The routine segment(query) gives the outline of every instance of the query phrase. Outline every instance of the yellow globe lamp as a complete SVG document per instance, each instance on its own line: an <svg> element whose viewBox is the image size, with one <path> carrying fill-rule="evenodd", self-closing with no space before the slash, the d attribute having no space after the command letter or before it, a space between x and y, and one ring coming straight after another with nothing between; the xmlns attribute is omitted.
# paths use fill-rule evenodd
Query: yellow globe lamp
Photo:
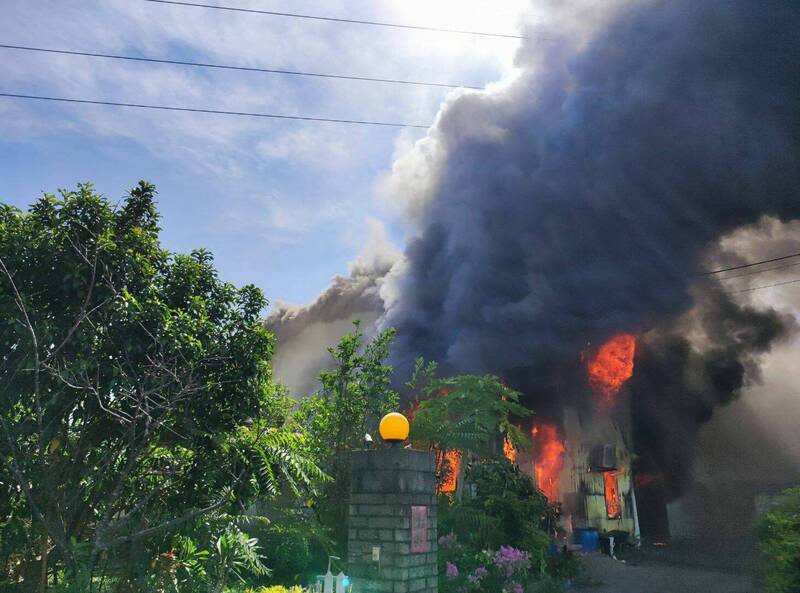
<svg viewBox="0 0 800 593"><path fill-rule="evenodd" d="M385 415L381 420L379 424L379 432L384 441L392 443L398 443L406 440L409 436L410 426L408 419L402 414L396 412L392 412Z"/></svg>

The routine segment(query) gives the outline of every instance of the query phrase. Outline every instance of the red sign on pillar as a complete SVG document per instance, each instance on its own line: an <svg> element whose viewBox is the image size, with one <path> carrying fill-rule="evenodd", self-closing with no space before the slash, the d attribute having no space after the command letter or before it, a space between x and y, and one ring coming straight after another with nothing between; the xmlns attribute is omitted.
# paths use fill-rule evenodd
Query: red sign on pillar
<svg viewBox="0 0 800 593"><path fill-rule="evenodd" d="M430 542L428 537L429 519L427 506L411 506L411 544L410 549L411 553L417 553L428 552L430 549Z"/></svg>

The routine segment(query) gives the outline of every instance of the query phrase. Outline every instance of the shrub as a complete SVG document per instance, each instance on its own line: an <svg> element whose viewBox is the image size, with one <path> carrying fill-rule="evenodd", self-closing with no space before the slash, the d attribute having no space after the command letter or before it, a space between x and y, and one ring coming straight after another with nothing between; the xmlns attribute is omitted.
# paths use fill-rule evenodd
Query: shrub
<svg viewBox="0 0 800 593"><path fill-rule="evenodd" d="M307 570L311 562L311 553L308 539L302 529L283 526L279 526L268 531L261 540L268 553L270 564L273 570L273 578L283 581L296 579Z"/></svg>
<svg viewBox="0 0 800 593"><path fill-rule="evenodd" d="M773 509L767 512L761 517L757 529L763 563L764 577L767 593L794 593L800 590L800 486L784 491L780 500Z"/></svg>
<svg viewBox="0 0 800 593"><path fill-rule="evenodd" d="M498 551L485 551L472 556L463 554L464 548L459 549L455 536L446 536L442 541L441 548L446 556L451 556L454 550L461 554L461 564L446 559L440 581L440 590L444 593L482 593L490 591L500 593L559 593L563 590L559 579L543 574L532 564L529 552L508 546L502 546Z"/></svg>
<svg viewBox="0 0 800 593"><path fill-rule="evenodd" d="M545 496L537 489L528 476L522 473L518 467L503 458L475 463L468 468L464 481L470 485L471 495L464 496L460 502L442 501L441 510L440 533L454 533L461 543L478 552L488 548L498 549L502 546L511 546L528 551L535 562L544 557L550 541L544 527L552 522L552 510Z"/></svg>
<svg viewBox="0 0 800 593"><path fill-rule="evenodd" d="M574 568L574 560L551 558L548 553L550 539L544 529L553 519L553 512L546 498L517 466L504 459L492 459L475 463L468 468L465 475L466 491L460 503L444 497L440 505L441 513L440 532L445 534L439 541L439 558L440 590L444 593L463 593L489 591L516 593L524 591L550 592L560 590L560 579L569 577Z"/></svg>
<svg viewBox="0 0 800 593"><path fill-rule="evenodd" d="M251 588L246 589L244 593L306 593L306 590L299 586L286 587L282 585L273 585L271 586L266 586L255 589Z"/></svg>

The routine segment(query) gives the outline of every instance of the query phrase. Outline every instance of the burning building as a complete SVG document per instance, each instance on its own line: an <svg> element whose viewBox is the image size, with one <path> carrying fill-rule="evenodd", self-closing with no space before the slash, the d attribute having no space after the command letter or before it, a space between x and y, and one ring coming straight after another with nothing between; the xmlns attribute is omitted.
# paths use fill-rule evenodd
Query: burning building
<svg viewBox="0 0 800 593"><path fill-rule="evenodd" d="M552 500L559 502L574 524L635 532L637 507L641 529L657 539L668 533L666 508L690 486L698 433L714 414L759 379L761 357L796 327L792 316L760 303L703 271L757 261L746 244L730 250L724 238L767 219L781 225L800 219L800 28L800 11L795 0L678 0L662 2L620 0L613 2L575 2L562 12L551 2L552 21L524 28L514 79L482 91L456 91L447 98L431 130L395 161L384 185L406 212L409 237L403 254L375 286L382 310L376 326L398 330L392 361L400 382L410 376L416 357L437 361L442 373L491 373L504 378L536 415L536 459L517 458ZM762 257L767 259L798 251L786 241Z"/></svg>
<svg viewBox="0 0 800 593"><path fill-rule="evenodd" d="M628 394L622 391L623 385L633 376L636 339L631 334L619 334L597 349L584 354L585 381L575 382L588 390L587 397L575 405L561 408L558 424L535 416L531 424L532 449L528 454L516 456L521 468L528 473L548 499L560 509L567 531L590 528L603 532L625 532L635 539L640 536L633 477L632 430Z"/></svg>
<svg viewBox="0 0 800 593"><path fill-rule="evenodd" d="M388 185L406 206L412 231L400 263L394 266L379 291L386 308L379 325L398 330L393 362L400 376L408 376L417 356L438 362L443 373L492 373L503 377L537 416L540 458L526 465L547 494L561 504L574 523L635 532L637 506L641 527L657 540L666 530L666 506L688 488L700 427L758 377L761 357L796 325L785 313L757 305L702 271L744 264L747 256L726 249L723 238L766 217L785 222L800 218L800 81L794 63L800 59L800 12L790 0L753 3L747 0L591 3L575 22L563 13L554 27L528 27L515 62L521 72L512 82L481 92L458 92L447 99L431 131L395 162ZM765 257L788 254L785 246Z"/></svg>

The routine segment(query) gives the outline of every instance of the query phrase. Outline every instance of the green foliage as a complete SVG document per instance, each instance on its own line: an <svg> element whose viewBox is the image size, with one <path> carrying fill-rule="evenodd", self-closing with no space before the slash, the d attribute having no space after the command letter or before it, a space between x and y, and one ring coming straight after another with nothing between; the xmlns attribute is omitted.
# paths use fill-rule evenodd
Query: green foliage
<svg viewBox="0 0 800 593"><path fill-rule="evenodd" d="M784 491L778 504L762 516L757 527L757 531L763 558L766 593L792 593L800 591L800 486Z"/></svg>
<svg viewBox="0 0 800 593"><path fill-rule="evenodd" d="M178 570L184 574L184 580L189 582L207 579L207 574L205 565L210 555L209 551L200 548L191 538L184 536L178 536L176 539L176 551L175 555Z"/></svg>
<svg viewBox="0 0 800 593"><path fill-rule="evenodd" d="M270 553L270 564L273 569L273 577L280 582L293 582L298 581L306 570L312 561L311 543L307 531L300 527L289 525L279 525L269 530L261 540Z"/></svg>
<svg viewBox="0 0 800 593"><path fill-rule="evenodd" d="M175 539L173 548L158 555L151 564L153 585L155 590L173 592L199 590L200 586L206 582L208 577L206 566L210 555L210 551L200 548L193 539L187 536L178 535Z"/></svg>
<svg viewBox="0 0 800 593"><path fill-rule="evenodd" d="M263 562L264 556L257 538L251 537L239 527L237 518L224 515L205 518L192 532L192 536L177 534L168 550L157 555L150 565L146 578L132 587L137 590L165 593L219 593L231 584L247 584L252 577L262 577L271 573Z"/></svg>
<svg viewBox="0 0 800 593"><path fill-rule="evenodd" d="M543 493L537 489L530 478L521 472L517 466L502 458L473 463L466 473L465 480L470 486L471 495L462 497L462 501L443 506L440 521L439 531L444 534L455 533L461 543L475 550L496 549L505 545L525 550L534 555L544 552L549 544L549 538L545 530L553 519L552 509Z"/></svg>
<svg viewBox="0 0 800 593"><path fill-rule="evenodd" d="M458 450L462 460L459 468L462 474L470 460L502 456L504 441L509 441L518 451L530 448L530 441L514 423L514 418L522 418L530 415L531 411L519 403L519 393L507 387L496 376L482 376L464 375L438 379L435 375L437 368L435 363L425 364L422 359L417 359L412 380L406 384L419 401L411 428L411 439L419 446L438 451L438 479L440 484L450 482L454 468L450 467L445 452ZM458 488L455 496L460 499L464 482L463 475L456 476Z"/></svg>
<svg viewBox="0 0 800 593"><path fill-rule="evenodd" d="M313 395L303 400L296 417L297 423L307 428L309 435L308 450L319 465L333 479L322 487L315 507L322 524L332 529L339 553L343 557L346 544L346 528L350 483L349 452L362 447L365 433L376 434L378 421L385 413L397 410L399 395L391 389L392 367L383 362L388 357L395 330L389 329L366 344L357 321L352 332L344 336L336 346L328 349L335 363L334 369L320 372L321 388Z"/></svg>
<svg viewBox="0 0 800 593"><path fill-rule="evenodd" d="M469 484L469 494L456 501L444 496L440 506L439 533L444 534L440 541L439 552L440 574L440 590L445 591L462 589L480 591L492 582L499 591L511 577L499 573L485 550L499 550L510 547L526 552L529 559L528 567L511 580L544 590L551 585L557 589L559 578L571 575L575 565L568 569L561 562L548 557L550 542L546 529L553 519L552 509L546 498L535 486L529 477L521 472L517 466L502 458L495 458L473 463L466 471L465 482ZM488 571L485 578L471 583L468 579L480 566ZM459 569L459 578L447 578L448 562Z"/></svg>
<svg viewBox="0 0 800 593"><path fill-rule="evenodd" d="M305 451L308 446L308 437L304 430L294 423L288 423L278 427L271 426L267 418L249 421L229 434L223 447L237 458L238 463L246 469L251 478L249 484L250 498L257 496L275 497L281 493L282 488L287 487L294 496L299 497L307 494L307 490L325 482L328 478Z"/></svg>
<svg viewBox="0 0 800 593"><path fill-rule="evenodd" d="M334 546L330 530L319 524L310 508L279 507L267 509L269 520L246 525L249 535L256 536L266 552L268 564L272 571L270 582L287 583L308 583L325 566L328 556L334 553Z"/></svg>
<svg viewBox="0 0 800 593"><path fill-rule="evenodd" d="M287 587L280 585L274 585L270 586L267 586L256 589L249 588L245 590L245 593L306 593L306 590L299 586L295 586Z"/></svg>
<svg viewBox="0 0 800 593"><path fill-rule="evenodd" d="M208 514L240 510L256 498L307 495L324 477L310 456L303 429L291 423L285 391L272 382L270 362L274 338L262 327L260 316L267 302L259 289L250 286L239 288L220 280L207 250L172 255L160 247L154 187L142 181L118 207L96 193L89 184L38 200L27 212L0 204L0 470L0 578L12 582L36 580L45 561L51 573L65 569L74 583L80 574L110 574L120 581L139 583L147 579L152 561L176 532ZM246 550L248 542L229 532L216 551ZM233 561L223 564L232 572L258 568L251 555L240 565Z"/></svg>
<svg viewBox="0 0 800 593"><path fill-rule="evenodd" d="M415 375L409 385L420 390L426 399L420 402L415 414L411 435L411 439L441 450L458 450L465 454L473 453L478 456L490 456L498 453L498 436L506 438L518 449L529 447L529 441L512 421L512 417L528 417L532 412L519 403L519 393L503 384L496 376L483 376L463 375L445 378L435 378L432 374L436 367L426 366L418 359Z"/></svg>
<svg viewBox="0 0 800 593"><path fill-rule="evenodd" d="M215 593L220 593L231 575L236 576L242 583L246 582L243 575L249 573L259 576L268 574L269 570L263 563L257 539L250 537L236 527L231 525L214 541L212 561L213 569L215 575L214 579L216 584Z"/></svg>

